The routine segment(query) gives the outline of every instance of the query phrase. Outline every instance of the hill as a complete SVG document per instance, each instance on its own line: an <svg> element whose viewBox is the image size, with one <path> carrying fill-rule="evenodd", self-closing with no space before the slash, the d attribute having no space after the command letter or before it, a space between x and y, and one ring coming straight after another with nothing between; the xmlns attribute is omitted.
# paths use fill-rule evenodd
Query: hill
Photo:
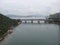
<svg viewBox="0 0 60 45"><path fill-rule="evenodd" d="M17 26L18 24L16 20L12 19L10 19L10 18L5 16L2 14L0 14L0 36L1 36L8 31L9 27L13 26Z"/></svg>

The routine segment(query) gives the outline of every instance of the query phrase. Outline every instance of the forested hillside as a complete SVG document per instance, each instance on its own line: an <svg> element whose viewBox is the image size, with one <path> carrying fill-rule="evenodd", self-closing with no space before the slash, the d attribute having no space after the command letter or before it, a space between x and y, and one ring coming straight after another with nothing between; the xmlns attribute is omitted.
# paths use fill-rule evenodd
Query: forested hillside
<svg viewBox="0 0 60 45"><path fill-rule="evenodd" d="M5 16L2 14L0 14L0 36L1 36L6 32L7 32L10 27L13 26L17 26L18 24L19 23L15 20L14 19L10 19L10 18Z"/></svg>

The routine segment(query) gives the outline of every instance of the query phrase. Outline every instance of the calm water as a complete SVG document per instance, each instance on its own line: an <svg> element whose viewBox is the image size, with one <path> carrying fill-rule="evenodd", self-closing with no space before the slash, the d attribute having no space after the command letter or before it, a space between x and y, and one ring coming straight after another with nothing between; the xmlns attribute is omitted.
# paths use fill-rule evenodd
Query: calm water
<svg viewBox="0 0 60 45"><path fill-rule="evenodd" d="M60 33L59 26L54 24L23 24L19 25L19 26L15 28L13 33L8 35L1 43L0 41L0 45L58 45L59 43L59 37Z"/></svg>

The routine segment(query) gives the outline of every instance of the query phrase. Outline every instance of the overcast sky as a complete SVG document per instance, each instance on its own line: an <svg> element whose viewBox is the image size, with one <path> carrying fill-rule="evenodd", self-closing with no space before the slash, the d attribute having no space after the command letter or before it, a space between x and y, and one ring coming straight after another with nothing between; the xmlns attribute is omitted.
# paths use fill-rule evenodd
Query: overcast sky
<svg viewBox="0 0 60 45"><path fill-rule="evenodd" d="M7 14L21 15L30 15L37 14L46 15L55 13L60 12L60 0L0 0L0 13L2 13L6 15Z"/></svg>

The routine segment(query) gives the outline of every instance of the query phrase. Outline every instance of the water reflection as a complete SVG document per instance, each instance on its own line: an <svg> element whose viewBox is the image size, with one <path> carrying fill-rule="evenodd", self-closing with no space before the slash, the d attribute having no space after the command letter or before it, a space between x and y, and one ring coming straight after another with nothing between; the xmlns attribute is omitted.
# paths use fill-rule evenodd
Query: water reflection
<svg viewBox="0 0 60 45"><path fill-rule="evenodd" d="M60 45L60 24L59 26L59 45Z"/></svg>

